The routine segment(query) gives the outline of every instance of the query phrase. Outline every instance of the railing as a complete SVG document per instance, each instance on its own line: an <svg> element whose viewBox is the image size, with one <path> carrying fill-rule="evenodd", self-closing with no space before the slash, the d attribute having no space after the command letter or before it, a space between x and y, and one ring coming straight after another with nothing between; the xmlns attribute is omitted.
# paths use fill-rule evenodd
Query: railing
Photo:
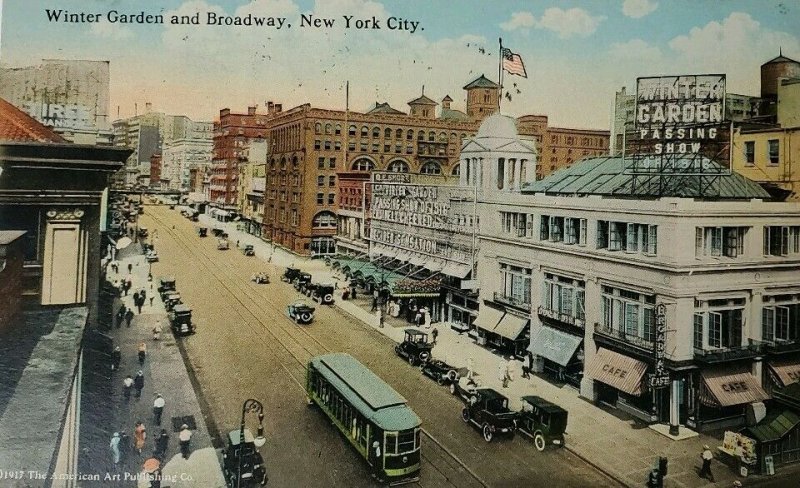
<svg viewBox="0 0 800 488"><path fill-rule="evenodd" d="M630 334L623 330L613 328L612 326L600 323L595 323L595 333L605 336L614 338L647 350L654 350L654 341L634 334Z"/></svg>
<svg viewBox="0 0 800 488"><path fill-rule="evenodd" d="M585 325L584 321L573 316L556 311L540 305L537 310L538 315L563 323L583 329Z"/></svg>
<svg viewBox="0 0 800 488"><path fill-rule="evenodd" d="M531 305L529 302L527 303L523 300L518 299L511 296L508 296L503 293L497 292L493 292L493 302L499 303L517 308L526 311L530 311Z"/></svg>
<svg viewBox="0 0 800 488"><path fill-rule="evenodd" d="M739 359L743 359L756 356L762 353L765 348L765 343L761 341L757 341L752 339L748 339L748 344L737 346L709 349L703 349L695 348L694 353L695 359L704 362L719 362Z"/></svg>
<svg viewBox="0 0 800 488"><path fill-rule="evenodd" d="M800 351L800 342L796 341L791 341L778 340L774 341L764 342L765 352L772 353L782 353Z"/></svg>

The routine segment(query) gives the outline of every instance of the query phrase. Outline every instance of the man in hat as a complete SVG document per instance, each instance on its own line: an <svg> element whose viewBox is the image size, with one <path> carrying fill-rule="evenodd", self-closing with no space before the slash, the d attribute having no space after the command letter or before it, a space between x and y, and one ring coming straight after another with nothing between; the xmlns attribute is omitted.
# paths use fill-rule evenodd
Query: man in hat
<svg viewBox="0 0 800 488"><path fill-rule="evenodd" d="M131 389L133 386L134 382L133 378L129 375L123 380L123 388L124 398L127 403L130 399Z"/></svg>
<svg viewBox="0 0 800 488"><path fill-rule="evenodd" d="M189 429L187 424L182 424L180 433L179 434L180 451L184 459L188 459L190 454L190 446L189 448L192 433Z"/></svg>
<svg viewBox="0 0 800 488"><path fill-rule="evenodd" d="M141 393L144 387L144 378L143 371L139 370L134 380L134 386L136 390L136 397L137 399L141 397Z"/></svg>
<svg viewBox="0 0 800 488"><path fill-rule="evenodd" d="M706 478L712 482L715 482L713 474L710 467L713 455L708 445L704 445L703 450L701 454L702 462L702 466L699 472L699 476L702 478Z"/></svg>
<svg viewBox="0 0 800 488"><path fill-rule="evenodd" d="M153 405L154 421L155 425L161 426L161 419L162 415L165 405L165 400L160 394L156 394Z"/></svg>

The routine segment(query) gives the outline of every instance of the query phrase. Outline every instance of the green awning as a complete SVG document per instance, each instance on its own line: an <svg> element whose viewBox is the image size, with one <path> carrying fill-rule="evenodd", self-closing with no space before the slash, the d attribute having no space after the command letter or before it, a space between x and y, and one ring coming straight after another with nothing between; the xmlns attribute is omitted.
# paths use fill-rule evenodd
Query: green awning
<svg viewBox="0 0 800 488"><path fill-rule="evenodd" d="M767 417L754 427L751 427L745 430L749 432L749 436L754 438L759 442L768 442L780 440L788 433L797 427L800 422L800 416L789 410L785 410L779 414Z"/></svg>

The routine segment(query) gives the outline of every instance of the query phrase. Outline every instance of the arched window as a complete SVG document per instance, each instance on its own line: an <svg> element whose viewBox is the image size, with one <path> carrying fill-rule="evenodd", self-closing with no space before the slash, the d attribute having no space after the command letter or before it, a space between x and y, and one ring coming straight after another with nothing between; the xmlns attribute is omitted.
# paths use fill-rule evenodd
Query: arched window
<svg viewBox="0 0 800 488"><path fill-rule="evenodd" d="M434 142L436 137L435 133L434 131L430 131L428 134L428 141L430 142Z"/></svg>
<svg viewBox="0 0 800 488"><path fill-rule="evenodd" d="M298 160L297 156L294 156L292 159L292 163L295 168L298 164Z"/></svg>
<svg viewBox="0 0 800 488"><path fill-rule="evenodd" d="M387 171L391 172L400 173L409 173L409 168L408 164L400 160L396 160L391 162L387 168Z"/></svg>
<svg viewBox="0 0 800 488"><path fill-rule="evenodd" d="M380 131L379 127L374 127L372 131L372 136L373 138L377 138L380 137Z"/></svg>
<svg viewBox="0 0 800 488"><path fill-rule="evenodd" d="M315 228L336 228L337 224L337 219L336 215L332 212L328 211L322 211L315 215L312 221L312 226Z"/></svg>
<svg viewBox="0 0 800 488"><path fill-rule="evenodd" d="M270 160L270 167L273 168L275 167L275 160L276 159L272 158Z"/></svg>
<svg viewBox="0 0 800 488"><path fill-rule="evenodd" d="M419 141L423 141L425 136L424 131L419 131L417 135L417 140Z"/></svg>
<svg viewBox="0 0 800 488"><path fill-rule="evenodd" d="M399 140L400 139L402 138L403 133L402 129L396 129L395 134L395 138Z"/></svg>
<svg viewBox="0 0 800 488"><path fill-rule="evenodd" d="M336 124L335 129L335 135L340 135L341 133L341 126L340 124Z"/></svg>
<svg viewBox="0 0 800 488"><path fill-rule="evenodd" d="M435 162L431 161L426 163L422 166L420 170L420 174L439 175L441 174L441 166Z"/></svg>
<svg viewBox="0 0 800 488"><path fill-rule="evenodd" d="M332 134L332 124L329 123L325 125L325 134Z"/></svg>
<svg viewBox="0 0 800 488"><path fill-rule="evenodd" d="M280 165L281 169L284 169L286 166L286 158L284 157L285 158L281 158Z"/></svg>
<svg viewBox="0 0 800 488"><path fill-rule="evenodd" d="M406 139L409 140L413 140L413 136L414 132L413 130L408 130L407 132Z"/></svg>
<svg viewBox="0 0 800 488"><path fill-rule="evenodd" d="M451 175L452 174L454 176L460 176L460 164L457 164L453 167Z"/></svg>
<svg viewBox="0 0 800 488"><path fill-rule="evenodd" d="M368 137L369 133L369 130L367 126L362 126L361 131L361 137Z"/></svg>
<svg viewBox="0 0 800 488"><path fill-rule="evenodd" d="M384 131L384 138L386 139L390 139L392 134L392 132L391 128L386 127Z"/></svg>
<svg viewBox="0 0 800 488"><path fill-rule="evenodd" d="M349 128L349 135L351 136L355 136L356 134L356 130L357 130L355 125L350 125Z"/></svg>
<svg viewBox="0 0 800 488"><path fill-rule="evenodd" d="M439 135L439 141L442 142L447 142L447 133L445 132L441 132Z"/></svg>
<svg viewBox="0 0 800 488"><path fill-rule="evenodd" d="M316 134L320 134L322 131L322 124L318 122L318 123L315 124L315 132Z"/></svg>
<svg viewBox="0 0 800 488"><path fill-rule="evenodd" d="M351 170L356 171L372 171L374 168L374 164L370 159L362 158L355 161L351 166Z"/></svg>

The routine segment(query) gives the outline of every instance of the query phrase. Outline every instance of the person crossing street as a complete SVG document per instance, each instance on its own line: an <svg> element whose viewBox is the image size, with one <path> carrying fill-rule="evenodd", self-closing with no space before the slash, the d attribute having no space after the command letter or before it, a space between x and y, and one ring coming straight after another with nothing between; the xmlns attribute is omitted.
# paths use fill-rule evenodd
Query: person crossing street
<svg viewBox="0 0 800 488"><path fill-rule="evenodd" d="M143 371L139 370L134 380L134 386L136 390L136 397L137 399L141 397L141 393L144 387L144 378Z"/></svg>
<svg viewBox="0 0 800 488"><path fill-rule="evenodd" d="M160 426L161 422L162 415L165 405L165 400L160 394L156 394L153 405L154 421L155 425Z"/></svg>
<svg viewBox="0 0 800 488"><path fill-rule="evenodd" d="M131 390L133 386L134 382L133 378L129 374L123 381L123 393L125 401L127 402L130 400Z"/></svg>

